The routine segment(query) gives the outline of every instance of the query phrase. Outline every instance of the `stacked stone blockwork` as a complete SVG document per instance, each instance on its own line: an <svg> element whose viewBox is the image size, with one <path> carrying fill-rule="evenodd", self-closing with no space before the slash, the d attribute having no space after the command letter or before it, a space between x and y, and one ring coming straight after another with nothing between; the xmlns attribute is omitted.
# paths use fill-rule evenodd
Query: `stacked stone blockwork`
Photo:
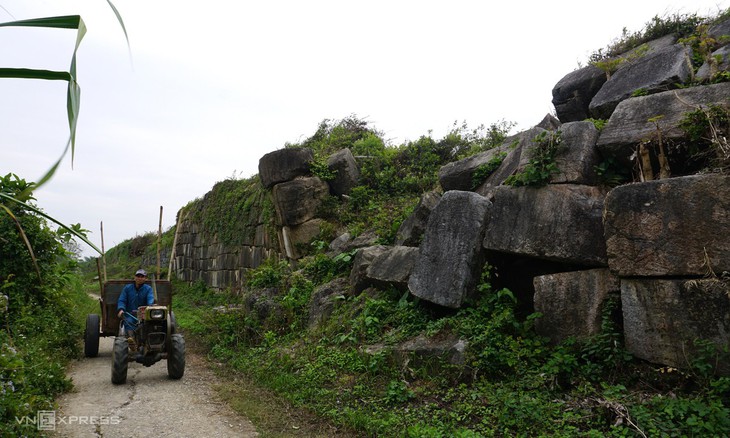
<svg viewBox="0 0 730 438"><path fill-rule="evenodd" d="M730 176L697 173L681 155L669 155L669 175L654 168L660 147L683 142L686 135L679 125L688 111L730 104L730 83L710 84L711 75L728 70L728 45L712 48L719 62L694 70L687 61L692 52L670 34L625 54L615 73L591 66L567 74L552 90L557 117L547 117L537 126L510 137L501 146L443 167L438 174L442 191L424 194L412 217L402 223L396 247L374 245L378 237L366 232L354 239L344 234L330 244L330 255L359 248L347 285L348 293L360 293L371 286L406 290L422 299L451 309L469 305L485 261L499 274L493 287L510 287L526 310L543 313L535 327L555 344L570 337L588 338L599 333L608 302L617 303L628 351L647 361L681 367L691 361L698 341L709 342L721 349L730 345L730 292L722 274L730 270ZM234 249L224 246L192 220L181 220L176 273L189 281L202 280L211 286L225 287L240 281L242 269L255 266L267 257L300 258L300 247L312 241L323 224L316 211L328 195L346 196L360 175L350 150L342 150L328 159L329 169L337 171L337 180L325 182L310 173L311 151L306 149L283 149L264 156L259 163L260 182L272 195L276 216L267 223L254 219L255 239ZM530 166L545 138L560 138L552 160L557 170L540 186L515 187L504 183ZM318 290L310 304L312 327L326 319L343 285L341 279ZM443 354L464 349L464 341L451 338L446 346L419 339L400 345L406 356L433 350ZM630 180L640 180L634 168L641 145L652 155L641 173L642 182L619 185L606 179L611 170L623 169ZM717 41L730 32L729 20L709 30ZM605 119L605 126L600 132L588 117ZM484 165L493 170L482 181L475 181L476 175L484 176ZM727 364L718 364L719 371L730 374Z"/></svg>

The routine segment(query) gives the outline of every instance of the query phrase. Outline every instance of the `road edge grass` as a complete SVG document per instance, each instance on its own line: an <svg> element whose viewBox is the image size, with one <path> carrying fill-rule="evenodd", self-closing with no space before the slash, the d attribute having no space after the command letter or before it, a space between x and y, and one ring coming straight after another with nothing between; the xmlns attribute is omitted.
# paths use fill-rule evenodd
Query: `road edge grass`
<svg viewBox="0 0 730 438"><path fill-rule="evenodd" d="M217 361L209 356L209 351L196 334L184 331L188 352L200 356L209 370L213 372L218 380L212 387L218 397L236 413L245 417L252 423L262 438L285 438L300 437L323 438L345 438L361 436L352 431L345 430L340 426L335 426L316 414L305 409L293 406L289 401L275 394L269 389L258 384L251 378L227 364Z"/></svg>

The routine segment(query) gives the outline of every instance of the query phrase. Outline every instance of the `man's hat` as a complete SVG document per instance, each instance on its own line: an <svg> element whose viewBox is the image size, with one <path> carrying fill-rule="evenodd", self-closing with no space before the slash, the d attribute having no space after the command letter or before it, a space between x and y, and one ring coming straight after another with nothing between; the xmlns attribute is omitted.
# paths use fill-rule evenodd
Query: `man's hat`
<svg viewBox="0 0 730 438"><path fill-rule="evenodd" d="M144 269L140 269L136 271L135 276L139 275L146 276L148 275Z"/></svg>

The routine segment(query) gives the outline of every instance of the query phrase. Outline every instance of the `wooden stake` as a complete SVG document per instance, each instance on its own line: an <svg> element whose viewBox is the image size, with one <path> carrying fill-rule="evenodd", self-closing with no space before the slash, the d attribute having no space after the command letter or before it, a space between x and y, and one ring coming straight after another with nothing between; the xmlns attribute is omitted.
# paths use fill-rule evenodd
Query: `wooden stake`
<svg viewBox="0 0 730 438"><path fill-rule="evenodd" d="M103 225L103 221L100 222L101 241L102 257L103 277L103 281L106 282L107 280L106 260L105 255L104 236Z"/></svg>
<svg viewBox="0 0 730 438"><path fill-rule="evenodd" d="M103 297L103 288L102 275L101 271L99 258L96 258L97 272L97 276L99 280L100 292L100 297Z"/></svg>
<svg viewBox="0 0 730 438"><path fill-rule="evenodd" d="M659 179L665 179L671 177L671 172L668 160L666 156L665 150L662 139L661 130L658 130L658 146L659 150L658 154L659 168Z"/></svg>
<svg viewBox="0 0 730 438"><path fill-rule="evenodd" d="M163 206L160 206L159 225L158 229L157 250L157 278L159 278L161 274L161 244L162 224L163 210Z"/></svg>
<svg viewBox="0 0 730 438"><path fill-rule="evenodd" d="M653 173L653 169L651 163L649 152L643 143L639 145L639 150L640 166L642 178L641 182L654 180Z"/></svg>

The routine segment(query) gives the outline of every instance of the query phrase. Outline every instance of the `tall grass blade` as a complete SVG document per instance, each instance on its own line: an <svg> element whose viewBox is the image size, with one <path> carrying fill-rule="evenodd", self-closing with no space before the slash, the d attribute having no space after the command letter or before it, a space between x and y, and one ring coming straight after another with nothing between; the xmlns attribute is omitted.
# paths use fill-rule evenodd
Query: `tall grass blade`
<svg viewBox="0 0 730 438"><path fill-rule="evenodd" d="M0 27L35 27L77 29L77 36L69 70L68 72L56 72L45 70L17 69L7 68L0 69L0 77L13 78L22 78L56 80L64 80L68 81L67 98L67 113L70 135L61 157L51 167L36 183L36 189L45 184L55 173L60 163L68 152L70 146L71 154L71 162L72 168L75 155L75 148L76 130L80 106L80 88L77 81L76 72L76 58L78 49L82 40L86 33L86 27L79 14L69 16L48 17L0 23Z"/></svg>
<svg viewBox="0 0 730 438"><path fill-rule="evenodd" d="M112 0L107 0L107 2L115 14L120 25L124 33L128 48L129 48L129 40L128 36L127 31L122 18L116 7L115 7L111 1Z"/></svg>
<svg viewBox="0 0 730 438"><path fill-rule="evenodd" d="M0 78L34 79L53 80L59 80L70 81L71 76L67 71L54 71L38 69L12 68L0 68Z"/></svg>
<svg viewBox="0 0 730 438"><path fill-rule="evenodd" d="M42 211L30 205L4 193L0 193L0 197L11 201L18 204L31 211L41 216L46 219L51 221L65 229L80 239L101 255L104 253L85 236L72 227L67 225L48 215ZM0 204L12 217L14 217L8 208L2 204Z"/></svg>
<svg viewBox="0 0 730 438"><path fill-rule="evenodd" d="M37 27L54 28L77 29L79 28L79 23L82 21L80 15L71 15L67 16L47 17L0 23L0 27Z"/></svg>

